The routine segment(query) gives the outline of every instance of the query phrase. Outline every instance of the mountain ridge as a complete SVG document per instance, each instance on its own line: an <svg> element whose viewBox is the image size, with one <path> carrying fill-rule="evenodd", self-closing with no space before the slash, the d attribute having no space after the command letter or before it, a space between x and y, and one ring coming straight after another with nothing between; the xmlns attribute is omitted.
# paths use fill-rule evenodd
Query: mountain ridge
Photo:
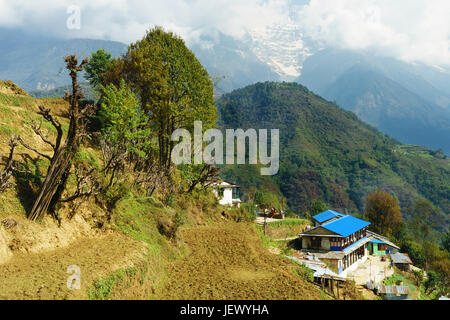
<svg viewBox="0 0 450 320"><path fill-rule="evenodd" d="M380 188L396 193L403 209L411 207L416 199L426 198L431 201L445 213L450 211L450 161L445 155L422 148L404 145L391 137L380 132L375 128L361 121L353 112L347 111L315 94L305 87L295 83L282 83L267 82L251 85L224 95L217 102L221 128L264 129L278 128L280 132L280 173L273 177L258 176L257 166L245 165L223 167L223 176L239 183L246 183L247 188L265 186L274 192L279 192L287 198L289 207L296 213L309 211L313 201L321 200L338 210L364 211L364 200L368 193ZM437 218L442 218L448 223L448 214Z"/></svg>

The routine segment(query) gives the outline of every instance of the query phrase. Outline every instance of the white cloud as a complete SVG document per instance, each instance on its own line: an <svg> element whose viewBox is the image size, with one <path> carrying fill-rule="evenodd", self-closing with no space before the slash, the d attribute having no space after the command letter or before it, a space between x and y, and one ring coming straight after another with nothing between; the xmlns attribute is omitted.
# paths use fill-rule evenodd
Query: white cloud
<svg viewBox="0 0 450 320"><path fill-rule="evenodd" d="M248 29L257 28L283 20L287 11L286 5L289 0L242 0L168 0L164 1L114 0L70 0L54 1L44 0L36 1L14 0L0 0L0 26L20 26L26 29L69 37L84 37L103 38L121 41L129 43L142 37L148 28L155 25L160 25L177 33L187 39L194 38L203 33L207 33L213 30L218 30L225 34L235 37L243 37ZM81 30L66 30L64 21L67 19L66 8L71 5L78 5L81 9Z"/></svg>
<svg viewBox="0 0 450 320"><path fill-rule="evenodd" d="M302 24L306 34L327 45L353 49L373 49L386 55L390 55L408 61L420 61L432 64L450 65L450 0L435 0L431 1L419 0L377 0L312 0L309 4L301 9L296 18L298 23Z"/></svg>
<svg viewBox="0 0 450 320"><path fill-rule="evenodd" d="M307 0L168 0L164 1L116 0L38 0L0 0L0 27L17 27L40 33L68 37L84 37L115 40L128 43L140 39L148 28L155 25L160 25L179 34L188 41L195 41L201 34L219 32L236 37L243 37L248 30L264 28L275 23L285 23L291 16L303 29L305 34L326 45L354 49L372 49L381 53L410 61L417 60L431 64L450 65L450 1L444 0L312 0L306 6L302 6ZM66 10L69 5L78 5L81 9L81 30L67 30L66 25L67 15ZM291 13L295 4L297 14Z"/></svg>

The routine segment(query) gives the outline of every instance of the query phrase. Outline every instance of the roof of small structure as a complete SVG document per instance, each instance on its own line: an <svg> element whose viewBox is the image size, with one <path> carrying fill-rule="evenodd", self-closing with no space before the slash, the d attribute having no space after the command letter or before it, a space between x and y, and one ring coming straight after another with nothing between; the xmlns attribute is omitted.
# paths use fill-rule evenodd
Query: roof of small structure
<svg viewBox="0 0 450 320"><path fill-rule="evenodd" d="M240 186L232 182L221 179L219 179L212 181L208 181L206 184L210 186L222 188L240 188Z"/></svg>
<svg viewBox="0 0 450 320"><path fill-rule="evenodd" d="M294 257L289 256L285 256L288 258L306 266L307 267L313 270L314 272L313 276L316 277L332 278L336 280L341 280L345 281L345 279L341 277L326 266L326 264L318 259L317 257L312 256L312 257L307 255L306 257L302 259Z"/></svg>
<svg viewBox="0 0 450 320"><path fill-rule="evenodd" d="M400 250L400 247L399 247L393 243L387 238L378 234L377 234L372 231L368 230L367 232L367 236L371 239L371 242L376 243L384 243L391 247L396 248L394 249ZM377 241L382 241L380 242L375 242Z"/></svg>
<svg viewBox="0 0 450 320"><path fill-rule="evenodd" d="M404 295L408 295L410 292L410 288L407 286L393 286L379 285L377 288L380 294L387 294Z"/></svg>
<svg viewBox="0 0 450 320"><path fill-rule="evenodd" d="M412 264L412 262L408 255L403 253L396 253L394 254L390 254L391 260L392 258L393 263L398 264Z"/></svg>
<svg viewBox="0 0 450 320"><path fill-rule="evenodd" d="M346 237L370 225L370 222L365 221L352 216L346 215L341 218L322 225L322 227L344 237Z"/></svg>
<svg viewBox="0 0 450 320"><path fill-rule="evenodd" d="M385 244L385 242L380 240L372 239L374 240L370 240L371 243L384 244Z"/></svg>
<svg viewBox="0 0 450 320"><path fill-rule="evenodd" d="M314 219L320 223L322 223L336 217L341 217L345 216L345 215L335 211L331 210L328 210L313 216Z"/></svg>

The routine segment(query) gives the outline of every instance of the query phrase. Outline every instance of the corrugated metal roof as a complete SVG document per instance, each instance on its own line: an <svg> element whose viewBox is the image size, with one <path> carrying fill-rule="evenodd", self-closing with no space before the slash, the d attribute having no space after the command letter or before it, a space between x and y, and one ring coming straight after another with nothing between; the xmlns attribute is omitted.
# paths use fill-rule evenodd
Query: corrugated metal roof
<svg viewBox="0 0 450 320"><path fill-rule="evenodd" d="M393 286L379 285L377 288L380 294L402 295L408 295L410 292L410 288L407 286Z"/></svg>
<svg viewBox="0 0 450 320"><path fill-rule="evenodd" d="M381 244L385 244L385 242L380 240L374 240L376 239L372 240L369 242L374 243Z"/></svg>
<svg viewBox="0 0 450 320"><path fill-rule="evenodd" d="M335 277L338 279L336 280L344 279L339 277L336 273L329 269L324 262L313 260L295 258L297 257L286 256L286 257L299 263L303 264L314 271L314 277L324 277L328 276Z"/></svg>
<svg viewBox="0 0 450 320"><path fill-rule="evenodd" d="M348 215L341 218L328 223L322 225L322 227L333 232L338 234L344 237L346 237L370 225L371 223Z"/></svg>
<svg viewBox="0 0 450 320"><path fill-rule="evenodd" d="M398 250L400 250L400 247L399 247L390 241L389 239L385 237L375 233L369 230L367 230L367 233L368 237L374 240L377 240L382 241L386 244Z"/></svg>
<svg viewBox="0 0 450 320"><path fill-rule="evenodd" d="M390 256L394 264L395 263L412 264L412 262L408 255L403 253L397 253L395 254L390 254Z"/></svg>
<svg viewBox="0 0 450 320"><path fill-rule="evenodd" d="M338 212L332 210L328 210L313 216L314 219L320 223L322 223L336 217L341 217L346 216Z"/></svg>

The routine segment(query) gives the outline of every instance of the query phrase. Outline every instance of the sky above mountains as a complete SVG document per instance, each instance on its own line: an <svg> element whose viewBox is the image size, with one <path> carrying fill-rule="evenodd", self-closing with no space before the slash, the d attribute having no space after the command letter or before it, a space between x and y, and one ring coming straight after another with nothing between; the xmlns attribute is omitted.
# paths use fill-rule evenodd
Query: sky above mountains
<svg viewBox="0 0 450 320"><path fill-rule="evenodd" d="M179 34L189 42L199 41L201 35L213 35L218 31L230 36L241 39L255 30L262 30L278 25L297 25L304 36L326 47L336 47L344 49L366 49L410 62L415 61L425 62L430 65L450 66L450 2L446 0L338 0L213 0L175 0L157 1L117 0L63 0L59 1L49 0L30 1L24 0L0 0L0 27L17 28L32 32L53 36L71 38L90 38L121 41L127 43L140 39L148 28L155 25L160 25ZM67 24L68 19L73 19L74 7L80 10L80 29L68 29Z"/></svg>

